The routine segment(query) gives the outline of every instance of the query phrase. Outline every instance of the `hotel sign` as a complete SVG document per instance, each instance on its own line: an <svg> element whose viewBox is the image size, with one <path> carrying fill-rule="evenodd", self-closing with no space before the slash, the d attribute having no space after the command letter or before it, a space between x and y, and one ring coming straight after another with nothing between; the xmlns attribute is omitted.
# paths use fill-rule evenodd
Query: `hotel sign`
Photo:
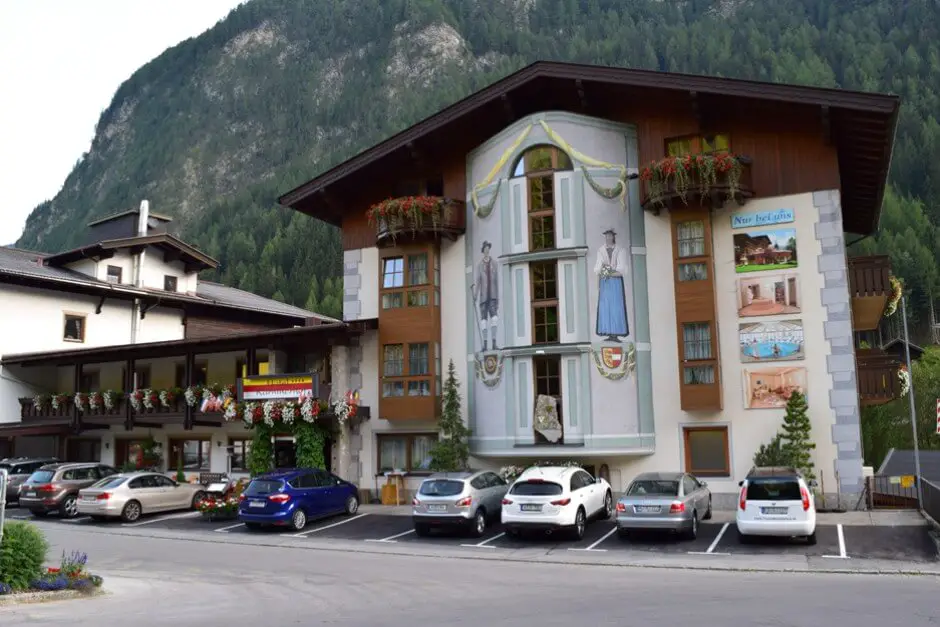
<svg viewBox="0 0 940 627"><path fill-rule="evenodd" d="M304 396L311 396L315 398L319 397L319 373L302 373L298 374L261 375L242 378L238 382L238 397L243 401L260 401L294 399Z"/></svg>
<svg viewBox="0 0 940 627"><path fill-rule="evenodd" d="M736 213L731 215L731 224L732 228L749 228L788 223L794 222L795 218L793 209L777 209L752 213Z"/></svg>

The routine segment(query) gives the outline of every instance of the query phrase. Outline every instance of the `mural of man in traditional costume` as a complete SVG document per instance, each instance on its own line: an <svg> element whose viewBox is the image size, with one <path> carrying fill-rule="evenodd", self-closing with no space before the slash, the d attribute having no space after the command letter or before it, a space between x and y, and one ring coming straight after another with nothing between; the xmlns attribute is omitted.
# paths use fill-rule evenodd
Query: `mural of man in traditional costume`
<svg viewBox="0 0 940 627"><path fill-rule="evenodd" d="M490 257L490 252L492 245L489 241L483 241L481 248L482 258L477 266L475 281L472 287L474 301L478 309L480 327L482 339L482 351L497 350L497 335L499 304L499 271L498 262Z"/></svg>
<svg viewBox="0 0 940 627"><path fill-rule="evenodd" d="M596 318L596 335L605 337L606 341L619 342L629 334L624 277L626 270L626 250L616 244L616 232L612 229L604 230L605 244L598 249L594 271L598 276L599 285Z"/></svg>

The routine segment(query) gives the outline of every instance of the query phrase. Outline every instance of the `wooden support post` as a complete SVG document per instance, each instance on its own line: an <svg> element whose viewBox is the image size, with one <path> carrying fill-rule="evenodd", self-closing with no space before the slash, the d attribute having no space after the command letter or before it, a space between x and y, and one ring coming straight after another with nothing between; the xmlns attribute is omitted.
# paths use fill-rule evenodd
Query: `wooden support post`
<svg viewBox="0 0 940 627"><path fill-rule="evenodd" d="M257 349L252 347L247 349L246 354L246 372L248 376L254 376L258 374L258 370Z"/></svg>
<svg viewBox="0 0 940 627"><path fill-rule="evenodd" d="M72 432L77 435L81 432L81 412L79 406L73 402L72 408L71 427ZM83 367L82 363L79 362L74 365L73 382L73 399L81 390L82 371Z"/></svg>
<svg viewBox="0 0 940 627"><path fill-rule="evenodd" d="M185 357L184 368L184 390L190 387L192 384L195 356L193 353L187 353ZM193 426L193 418L194 408L187 403L184 397L184 430L192 430Z"/></svg>
<svg viewBox="0 0 940 627"><path fill-rule="evenodd" d="M125 430L130 432L134 427L134 419L132 405L129 399L129 395L134 391L135 371L135 363L133 359L128 359L125 365L125 379L124 383L125 393L128 397L125 402Z"/></svg>

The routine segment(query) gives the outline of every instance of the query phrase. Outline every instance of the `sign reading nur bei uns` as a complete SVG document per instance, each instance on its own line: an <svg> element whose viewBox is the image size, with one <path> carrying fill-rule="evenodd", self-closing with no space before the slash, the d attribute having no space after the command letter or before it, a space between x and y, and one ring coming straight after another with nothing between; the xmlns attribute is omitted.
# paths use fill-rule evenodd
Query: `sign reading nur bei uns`
<svg viewBox="0 0 940 627"><path fill-rule="evenodd" d="M751 213L736 213L731 215L732 228L749 228L794 222L795 218L793 209L778 209Z"/></svg>

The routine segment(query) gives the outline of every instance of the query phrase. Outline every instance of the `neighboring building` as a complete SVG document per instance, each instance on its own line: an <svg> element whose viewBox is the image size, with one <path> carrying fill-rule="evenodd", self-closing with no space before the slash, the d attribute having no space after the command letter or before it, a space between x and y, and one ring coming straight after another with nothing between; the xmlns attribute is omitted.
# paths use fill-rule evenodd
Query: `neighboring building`
<svg viewBox="0 0 940 627"><path fill-rule="evenodd" d="M316 372L322 396L329 398L331 373L329 356L333 345L345 343L356 332L342 322L306 310L198 278L199 271L216 267L219 263L167 232L168 218L150 213L145 200L140 210L127 212L91 223L82 248L52 255L0 247L0 297L5 331L0 342L0 456L54 455L74 461L99 461L121 465L136 458L150 437L163 448L163 462L170 472L177 468L176 455L182 451L186 470L221 472L230 468L226 447L233 447L231 469L243 471L250 435L240 420L225 422L220 410L202 412L177 399L173 406L137 413L122 397L125 391L149 389L179 391L191 385L233 385L246 374ZM73 402L75 393L118 391L114 408L78 411ZM36 405L34 398L61 395L63 406ZM278 444L278 455L289 461L293 444L288 440Z"/></svg>
<svg viewBox="0 0 940 627"><path fill-rule="evenodd" d="M815 462L827 491L850 498L863 490L859 405L897 397L899 359L872 348L856 365L855 332L877 329L891 294L887 258L846 259L845 243L877 230L899 105L894 96L623 69L539 62L507 77L285 194L280 203L342 228L345 273L345 321L378 321L376 331L363 333L356 348L333 352L373 416L354 428L361 487L378 489L383 472L406 469L410 490L427 468L430 448L437 438L442 378L451 359L457 366L475 465L495 468L554 458L578 461L622 490L636 472L682 469L708 479L718 506L731 507L757 448L779 430L788 396L796 389L807 394L816 444ZM691 177L685 199L682 185L643 169L667 156L694 159L706 154L715 170ZM370 221L366 213L387 199ZM729 165L726 151L742 157Z"/></svg>

